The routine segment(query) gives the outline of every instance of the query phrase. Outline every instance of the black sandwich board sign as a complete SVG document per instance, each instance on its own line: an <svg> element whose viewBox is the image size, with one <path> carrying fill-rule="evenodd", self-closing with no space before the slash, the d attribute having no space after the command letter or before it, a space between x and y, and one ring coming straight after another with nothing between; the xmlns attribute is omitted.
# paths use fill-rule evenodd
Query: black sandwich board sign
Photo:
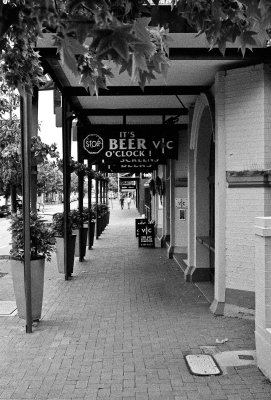
<svg viewBox="0 0 271 400"><path fill-rule="evenodd" d="M138 246L141 247L155 247L154 228L154 223L147 223L144 227L143 225L139 227Z"/></svg>
<svg viewBox="0 0 271 400"><path fill-rule="evenodd" d="M148 222L149 221L145 218L139 218L135 219L135 233L136 237L139 237L139 229L146 226Z"/></svg>
<svg viewBox="0 0 271 400"><path fill-rule="evenodd" d="M101 165L128 165L135 170L140 163L140 170L145 166L150 166L160 164L164 162L168 159L177 159L178 155L178 133L179 129L177 125L92 125L81 127L77 127L77 132L81 159L88 159L92 164Z"/></svg>

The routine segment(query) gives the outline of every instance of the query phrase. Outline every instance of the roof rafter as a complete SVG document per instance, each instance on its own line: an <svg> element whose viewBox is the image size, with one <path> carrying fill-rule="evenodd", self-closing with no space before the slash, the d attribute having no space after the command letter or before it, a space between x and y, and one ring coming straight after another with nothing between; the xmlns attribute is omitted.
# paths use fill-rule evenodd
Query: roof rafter
<svg viewBox="0 0 271 400"><path fill-rule="evenodd" d="M83 115L86 116L117 116L126 115L130 116L147 115L145 116L152 115L188 115L188 108L178 108L135 108L127 109L129 108L109 109L80 109L74 110L79 117Z"/></svg>
<svg viewBox="0 0 271 400"><path fill-rule="evenodd" d="M145 86L144 91L138 86L108 86L108 89L99 89L99 97L104 96L148 96L155 95L153 96L170 95L196 95L209 90L209 86L187 86L170 85L160 86L157 85L153 86ZM63 95L68 97L79 96L90 96L89 92L85 88L81 86L64 86L62 90Z"/></svg>

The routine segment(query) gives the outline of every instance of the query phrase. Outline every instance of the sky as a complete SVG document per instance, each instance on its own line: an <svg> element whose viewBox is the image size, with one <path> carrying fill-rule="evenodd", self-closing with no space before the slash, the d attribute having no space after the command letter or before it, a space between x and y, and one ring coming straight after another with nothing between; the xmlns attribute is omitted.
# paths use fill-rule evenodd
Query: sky
<svg viewBox="0 0 271 400"><path fill-rule="evenodd" d="M39 91L39 106L38 119L40 126L40 130L39 134L41 138L44 143L49 144L56 143L61 158L63 158L62 153L62 128L56 128L56 120L54 112L53 94L53 90L48 91ZM76 160L76 142L72 142L72 155Z"/></svg>

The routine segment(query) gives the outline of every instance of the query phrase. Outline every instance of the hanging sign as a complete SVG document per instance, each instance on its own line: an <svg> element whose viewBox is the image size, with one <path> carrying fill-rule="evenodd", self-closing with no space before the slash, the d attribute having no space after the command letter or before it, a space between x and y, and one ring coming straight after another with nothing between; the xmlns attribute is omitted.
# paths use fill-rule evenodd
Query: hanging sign
<svg viewBox="0 0 271 400"><path fill-rule="evenodd" d="M136 189L136 185L131 185L123 184L125 185L121 184L120 185L121 190L134 190Z"/></svg>
<svg viewBox="0 0 271 400"><path fill-rule="evenodd" d="M178 153L178 126L170 125L92 125L85 127L78 127L77 131L78 135L80 154L82 158L89 159L92 164L108 164L112 165L121 164L146 164L156 164L164 162L168 159L177 159Z"/></svg>
<svg viewBox="0 0 271 400"><path fill-rule="evenodd" d="M102 172L113 172L126 173L124 172L133 173L146 172L151 172L157 169L157 165L138 163L132 164L134 163L129 163L127 164L114 164L116 165L100 164L98 165L98 169Z"/></svg>

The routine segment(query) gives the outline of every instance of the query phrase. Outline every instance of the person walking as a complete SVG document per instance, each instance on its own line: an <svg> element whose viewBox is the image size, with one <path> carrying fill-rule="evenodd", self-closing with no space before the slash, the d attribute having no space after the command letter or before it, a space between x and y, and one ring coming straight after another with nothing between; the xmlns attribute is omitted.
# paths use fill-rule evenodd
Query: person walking
<svg viewBox="0 0 271 400"><path fill-rule="evenodd" d="M131 198L132 197L128 196L127 201L128 209L130 209L131 202Z"/></svg>
<svg viewBox="0 0 271 400"><path fill-rule="evenodd" d="M38 211L44 212L44 207L43 194L39 193L37 199Z"/></svg>
<svg viewBox="0 0 271 400"><path fill-rule="evenodd" d="M125 208L124 207L124 198L122 197L121 196L120 201L121 209Z"/></svg>

